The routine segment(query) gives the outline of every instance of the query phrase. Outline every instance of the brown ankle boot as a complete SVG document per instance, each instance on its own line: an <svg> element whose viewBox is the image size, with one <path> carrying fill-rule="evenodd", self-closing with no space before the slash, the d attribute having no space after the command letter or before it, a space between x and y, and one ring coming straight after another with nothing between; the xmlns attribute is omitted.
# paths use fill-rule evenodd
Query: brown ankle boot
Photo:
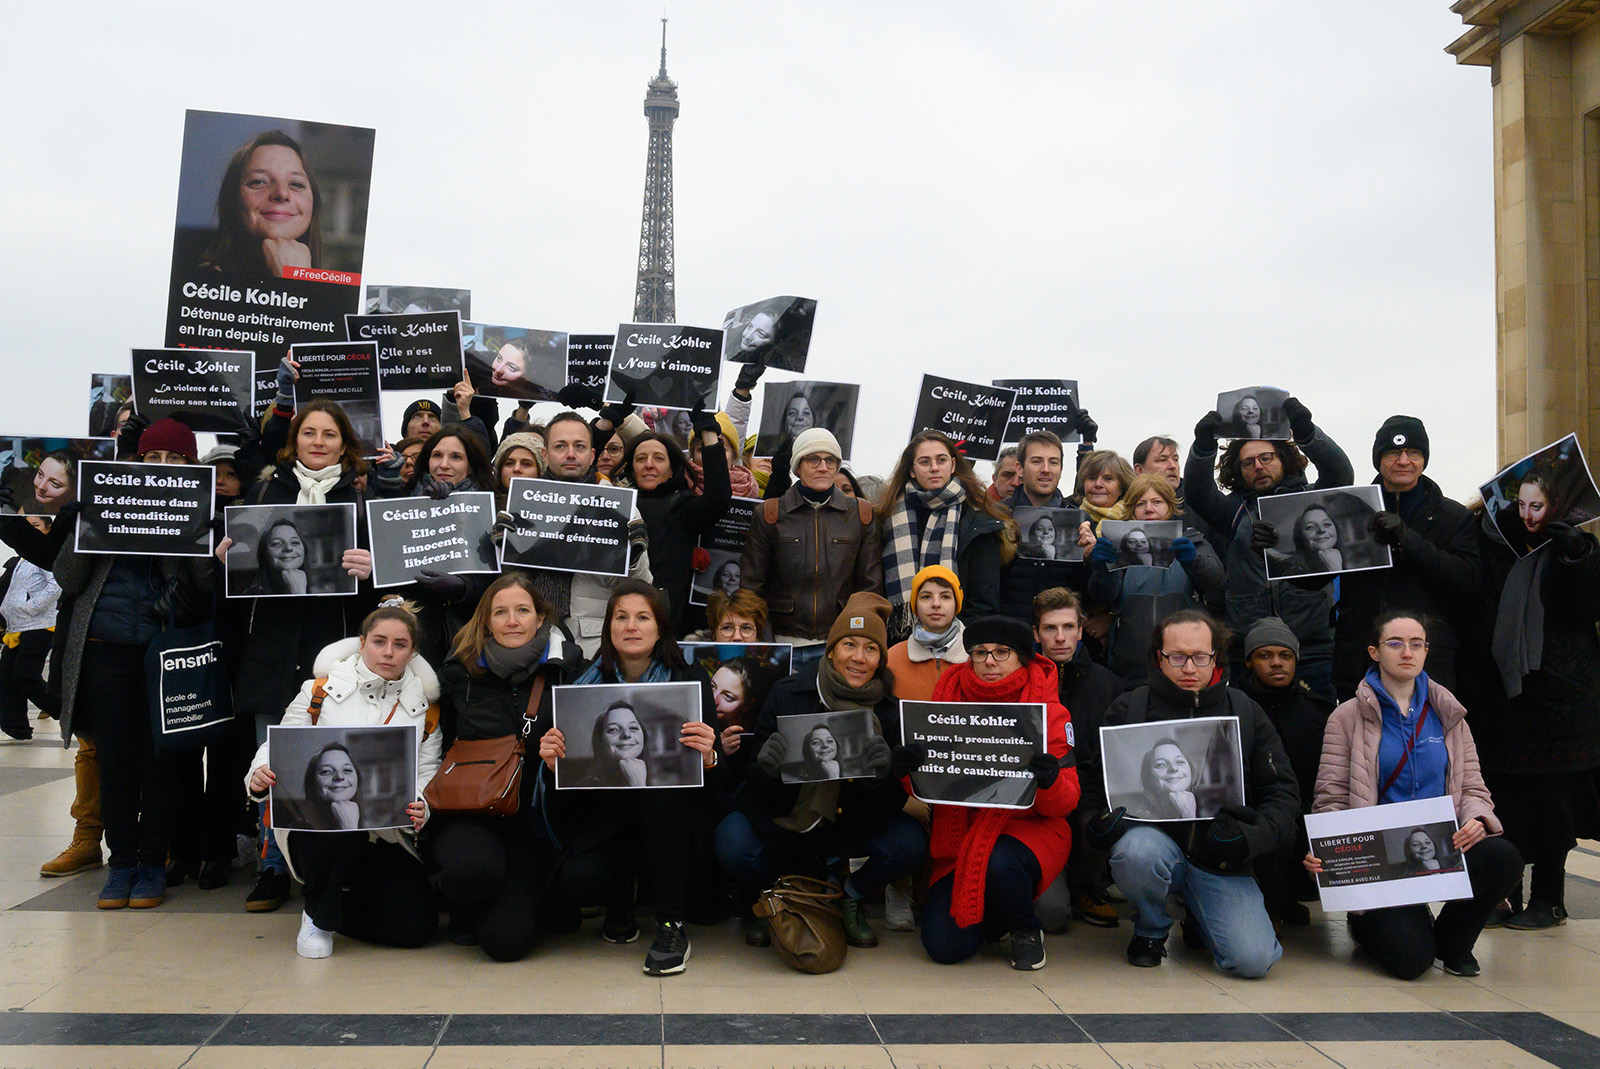
<svg viewBox="0 0 1600 1069"><path fill-rule="evenodd" d="M40 877L62 877L101 866L103 861L100 843L96 840L75 837L69 846L53 859L43 864L40 870Z"/></svg>
<svg viewBox="0 0 1600 1069"><path fill-rule="evenodd" d="M103 862L100 843L103 827L100 818L100 775L94 743L89 737L80 735L76 737L78 745L74 763L76 793L70 812L76 822L73 840L58 856L42 865L40 871L40 877L60 877L99 867Z"/></svg>

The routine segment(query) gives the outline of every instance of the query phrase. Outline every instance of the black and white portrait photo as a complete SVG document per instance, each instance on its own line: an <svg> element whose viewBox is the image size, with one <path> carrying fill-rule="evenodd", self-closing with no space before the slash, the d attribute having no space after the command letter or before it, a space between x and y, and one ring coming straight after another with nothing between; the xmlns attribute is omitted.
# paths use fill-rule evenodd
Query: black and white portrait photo
<svg viewBox="0 0 1600 1069"><path fill-rule="evenodd" d="M1558 522L1581 525L1600 515L1600 497L1575 433L1567 435L1508 466L1480 488L1485 505L1508 546L1523 556L1545 544L1549 523Z"/></svg>
<svg viewBox="0 0 1600 1069"><path fill-rule="evenodd" d="M1392 562L1391 548L1376 541L1374 519L1383 506L1380 487L1371 485L1330 488L1290 494L1264 496L1257 500L1262 522L1269 524L1277 531L1277 544L1266 551L1266 568L1268 579L1317 576L1390 567Z"/></svg>
<svg viewBox="0 0 1600 1069"><path fill-rule="evenodd" d="M818 426L834 434L846 461L850 458L860 386L853 384L798 380L789 382L768 382L764 385L760 418L757 429L756 456L774 456L784 444L791 443L804 431Z"/></svg>
<svg viewBox="0 0 1600 1069"><path fill-rule="evenodd" d="M1385 857L1391 878L1404 878L1462 871L1464 867L1463 854L1454 846L1452 839L1459 826L1453 821L1424 824L1408 828L1388 828L1381 832Z"/></svg>
<svg viewBox="0 0 1600 1069"><path fill-rule="evenodd" d="M1012 513L1018 529L1018 556L1050 560L1079 561L1083 560L1083 551L1078 541L1079 528L1085 519L1082 510L1074 508L1025 506L1016 506Z"/></svg>
<svg viewBox="0 0 1600 1069"><path fill-rule="evenodd" d="M785 783L802 783L861 778L871 775L864 758L866 746L873 735L870 710L862 709L781 716L776 718L776 729L785 741L785 754L781 770L781 780Z"/></svg>
<svg viewBox="0 0 1600 1069"><path fill-rule="evenodd" d="M704 605L713 591L719 591L730 596L740 589L742 576L741 569L742 553L720 549L708 549L710 561L706 570L694 572L689 598L689 604Z"/></svg>
<svg viewBox="0 0 1600 1069"><path fill-rule="evenodd" d="M1105 789L1112 808L1126 807L1128 816L1145 822L1210 819L1225 805L1244 805L1244 787L1239 724L1237 717L1204 717L1185 720L1161 721L1100 728Z"/></svg>
<svg viewBox="0 0 1600 1069"><path fill-rule="evenodd" d="M417 726L411 725L268 727L268 765L277 778L269 793L273 827L303 831L377 830L412 827L406 808L417 796Z"/></svg>
<svg viewBox="0 0 1600 1069"><path fill-rule="evenodd" d="M805 368L817 303L812 299L790 296L779 296L735 309L725 314L723 326L725 333L723 359L733 363L760 362L768 368L799 373Z"/></svg>
<svg viewBox="0 0 1600 1069"><path fill-rule="evenodd" d="M566 755L556 760L556 785L557 789L698 787L704 784L702 754L682 744L681 733L685 723L702 719L700 684L692 682L560 686L553 689L553 724L563 737Z"/></svg>
<svg viewBox="0 0 1600 1069"><path fill-rule="evenodd" d="M114 438L117 430L117 415L122 406L132 398L132 379L130 374L92 373L91 380L88 436L94 438Z"/></svg>
<svg viewBox="0 0 1600 1069"><path fill-rule="evenodd" d="M1224 422L1217 435L1222 438L1266 440L1292 440L1292 433L1282 405L1289 395L1285 389L1262 386L1224 392L1218 395L1216 410Z"/></svg>
<svg viewBox="0 0 1600 1069"><path fill-rule="evenodd" d="M344 569L342 559L346 550L356 548L355 504L331 504L230 506L225 511L225 532L233 542L226 554L226 597L273 597L356 593L357 580Z"/></svg>
<svg viewBox="0 0 1600 1069"><path fill-rule="evenodd" d="M1101 522L1099 535L1108 539L1117 547L1117 557L1109 567L1113 571L1139 566L1166 568L1173 564L1176 559L1172 546L1173 541L1182 535L1182 522L1177 520L1121 521L1108 519Z"/></svg>
<svg viewBox="0 0 1600 1069"><path fill-rule="evenodd" d="M567 383L567 333L463 321L461 325L463 351L469 382L478 393L487 396L539 401L554 400L558 391Z"/></svg>
<svg viewBox="0 0 1600 1069"><path fill-rule="evenodd" d="M370 315L411 314L456 311L462 320L469 320L471 315L470 290L415 286L366 285L363 314Z"/></svg>

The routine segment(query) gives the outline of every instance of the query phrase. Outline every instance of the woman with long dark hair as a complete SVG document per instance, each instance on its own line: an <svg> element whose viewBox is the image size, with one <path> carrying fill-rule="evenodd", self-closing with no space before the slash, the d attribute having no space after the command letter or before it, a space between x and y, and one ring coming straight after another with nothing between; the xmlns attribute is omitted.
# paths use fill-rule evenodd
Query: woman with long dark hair
<svg viewBox="0 0 1600 1069"><path fill-rule="evenodd" d="M299 142L279 129L258 134L234 152L224 172L216 200L217 232L200 260L199 267L239 276L280 279L289 267L314 268L323 266L321 256L320 192Z"/></svg>

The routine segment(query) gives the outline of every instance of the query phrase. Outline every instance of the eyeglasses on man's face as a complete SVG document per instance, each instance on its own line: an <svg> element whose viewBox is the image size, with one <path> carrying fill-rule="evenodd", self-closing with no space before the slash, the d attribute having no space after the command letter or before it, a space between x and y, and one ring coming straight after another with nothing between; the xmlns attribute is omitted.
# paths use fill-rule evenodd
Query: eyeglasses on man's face
<svg viewBox="0 0 1600 1069"><path fill-rule="evenodd" d="M1174 668L1181 668L1191 662L1198 668L1210 667L1215 662L1215 655L1211 653L1198 653L1194 654L1176 653L1170 653L1163 651L1158 655Z"/></svg>
<svg viewBox="0 0 1600 1069"><path fill-rule="evenodd" d="M1256 468L1265 468L1278 458L1278 453L1270 450L1249 458L1240 458L1240 466L1245 469Z"/></svg>

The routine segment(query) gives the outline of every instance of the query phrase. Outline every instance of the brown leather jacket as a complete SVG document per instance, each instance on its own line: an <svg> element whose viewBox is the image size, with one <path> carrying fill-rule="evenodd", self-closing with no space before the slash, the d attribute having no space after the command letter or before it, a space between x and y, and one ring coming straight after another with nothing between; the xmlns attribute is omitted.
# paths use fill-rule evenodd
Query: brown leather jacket
<svg viewBox="0 0 1600 1069"><path fill-rule="evenodd" d="M798 486L792 486L782 496L757 509L749 531L741 565L741 585L767 600L771 629L777 634L823 640L851 594L862 591L883 592L881 538L867 501L857 501L835 488L829 501L815 508L801 497ZM766 516L776 512L775 522L768 522Z"/></svg>

